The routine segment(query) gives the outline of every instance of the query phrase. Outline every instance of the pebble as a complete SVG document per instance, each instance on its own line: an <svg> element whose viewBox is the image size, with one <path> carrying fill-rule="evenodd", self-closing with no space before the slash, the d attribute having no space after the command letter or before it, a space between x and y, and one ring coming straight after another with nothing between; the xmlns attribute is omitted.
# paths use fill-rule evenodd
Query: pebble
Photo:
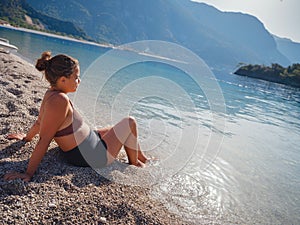
<svg viewBox="0 0 300 225"><path fill-rule="evenodd" d="M57 208L56 204L54 203L50 203L47 205L51 208Z"/></svg>
<svg viewBox="0 0 300 225"><path fill-rule="evenodd" d="M108 220L104 217L100 217L99 220L99 222L106 223L107 221Z"/></svg>

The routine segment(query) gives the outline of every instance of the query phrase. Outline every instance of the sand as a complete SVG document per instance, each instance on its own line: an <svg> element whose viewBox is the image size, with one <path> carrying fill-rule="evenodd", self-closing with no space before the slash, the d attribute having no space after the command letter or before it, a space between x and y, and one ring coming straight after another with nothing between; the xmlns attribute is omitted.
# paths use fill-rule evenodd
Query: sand
<svg viewBox="0 0 300 225"><path fill-rule="evenodd" d="M148 188L121 184L110 180L100 175L91 168L74 167L63 160L55 143L51 144L38 170L30 182L25 182L21 180L5 181L2 176L9 171L25 171L31 153L37 141L37 136L30 144L22 141L9 140L6 138L7 134L17 132L26 132L35 120L38 114L38 110L44 93L48 85L41 75L33 66L16 55L0 53L0 116L1 120L0 139L0 224L173 224L187 224L177 216L169 212L163 204L154 200L150 197Z"/></svg>

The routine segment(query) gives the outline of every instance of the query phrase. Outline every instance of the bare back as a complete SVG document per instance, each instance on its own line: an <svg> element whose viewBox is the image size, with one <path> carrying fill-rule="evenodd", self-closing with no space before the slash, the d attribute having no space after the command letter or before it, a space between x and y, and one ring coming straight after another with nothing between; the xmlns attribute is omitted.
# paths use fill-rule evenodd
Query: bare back
<svg viewBox="0 0 300 225"><path fill-rule="evenodd" d="M48 90L45 94L41 105L39 119L40 119L41 127L43 127L50 132L52 137L64 152L72 149L78 145L89 135L90 129L88 125L83 122L81 126L74 133L67 135L59 137L55 137L55 134L59 131L69 126L73 123L73 116L74 110L67 95L61 92L57 91Z"/></svg>

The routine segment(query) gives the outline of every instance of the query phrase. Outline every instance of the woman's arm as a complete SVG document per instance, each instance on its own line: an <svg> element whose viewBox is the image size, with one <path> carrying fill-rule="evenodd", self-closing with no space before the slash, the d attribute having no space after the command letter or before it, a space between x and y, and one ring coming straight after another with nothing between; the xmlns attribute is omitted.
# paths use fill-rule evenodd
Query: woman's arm
<svg viewBox="0 0 300 225"><path fill-rule="evenodd" d="M31 127L27 133L28 134L20 133L16 133L8 134L7 137L9 139L23 140L27 142L29 142L39 133L40 127L41 115L40 113L37 119ZM40 111L41 113L41 109L42 109L41 107Z"/></svg>
<svg viewBox="0 0 300 225"><path fill-rule="evenodd" d="M40 127L40 123L38 119L32 126L27 133L28 134L22 133L16 133L8 134L7 137L9 139L23 140L27 142L30 142L39 132Z"/></svg>
<svg viewBox="0 0 300 225"><path fill-rule="evenodd" d="M28 182L34 174L47 151L48 147L54 136L57 131L65 120L67 116L69 109L68 102L68 98L62 95L58 95L48 100L44 107L43 116L42 114L39 132L40 136L39 140L31 156L25 173L9 173L4 176L4 179L10 180L20 178ZM34 128L32 132L34 134Z"/></svg>
<svg viewBox="0 0 300 225"><path fill-rule="evenodd" d="M38 119L32 126L27 133L28 134L22 133L16 133L8 134L7 137L9 139L23 140L27 142L29 142L39 133L40 123Z"/></svg>
<svg viewBox="0 0 300 225"><path fill-rule="evenodd" d="M24 173L12 172L5 174L4 179L7 180L12 180L20 178L24 180L25 181L30 181L30 180L34 174L38 167L44 156L47 151L49 145L51 141L51 139L49 140L40 138L29 160L28 166L26 172Z"/></svg>
<svg viewBox="0 0 300 225"><path fill-rule="evenodd" d="M29 160L28 166L27 167L26 174L31 178L34 174L43 158L48 149L48 147L52 139L53 138L48 137L46 138L40 137L40 138Z"/></svg>
<svg viewBox="0 0 300 225"><path fill-rule="evenodd" d="M29 130L23 139L24 141L29 142L38 134L39 134L40 128L40 119L39 117Z"/></svg>

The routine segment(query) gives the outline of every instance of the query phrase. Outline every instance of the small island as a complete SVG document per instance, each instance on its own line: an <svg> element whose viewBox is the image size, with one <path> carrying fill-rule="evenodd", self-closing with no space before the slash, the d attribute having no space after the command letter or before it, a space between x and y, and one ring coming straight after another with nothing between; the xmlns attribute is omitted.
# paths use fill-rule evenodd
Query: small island
<svg viewBox="0 0 300 225"><path fill-rule="evenodd" d="M254 65L250 64L248 65L244 65L238 68L238 69L233 73L238 75L251 77L277 83L288 85L294 87L300 88L300 65L299 63L290 65L286 68L278 64L275 63L270 66L260 65Z"/></svg>

